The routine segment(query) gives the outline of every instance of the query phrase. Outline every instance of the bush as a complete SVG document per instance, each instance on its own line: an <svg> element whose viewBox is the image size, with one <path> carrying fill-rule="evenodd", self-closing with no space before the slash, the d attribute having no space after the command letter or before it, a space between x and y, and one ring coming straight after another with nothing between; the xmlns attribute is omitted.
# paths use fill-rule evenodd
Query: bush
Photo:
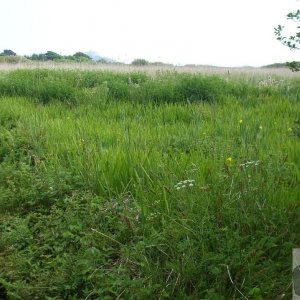
<svg viewBox="0 0 300 300"><path fill-rule="evenodd" d="M16 53L14 51L10 50L4 50L1 54L0 52L0 56L16 56Z"/></svg>
<svg viewBox="0 0 300 300"><path fill-rule="evenodd" d="M75 60L84 61L88 61L92 60L90 56L82 52L76 52L73 56L73 57Z"/></svg>
<svg viewBox="0 0 300 300"><path fill-rule="evenodd" d="M30 56L26 56L27 59L34 60L49 61L54 61L62 59L63 57L59 54L53 51L48 51L45 53L37 54L33 54Z"/></svg>
<svg viewBox="0 0 300 300"><path fill-rule="evenodd" d="M144 66L149 64L149 62L147 60L143 59L137 59L133 60L131 64L133 65L140 66Z"/></svg>

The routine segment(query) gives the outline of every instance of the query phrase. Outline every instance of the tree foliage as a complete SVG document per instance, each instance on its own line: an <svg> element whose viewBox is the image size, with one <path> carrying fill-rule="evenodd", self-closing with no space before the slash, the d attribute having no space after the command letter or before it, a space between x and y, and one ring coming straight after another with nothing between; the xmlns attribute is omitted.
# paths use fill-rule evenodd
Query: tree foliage
<svg viewBox="0 0 300 300"><path fill-rule="evenodd" d="M136 59L132 61L132 65L142 66L150 64L149 63L147 60L138 58L139 59Z"/></svg>
<svg viewBox="0 0 300 300"><path fill-rule="evenodd" d="M61 55L53 51L47 51L46 53L34 54L32 54L31 56L27 56L25 57L31 60L46 61L52 60L50 61L55 61L61 59L62 57Z"/></svg>
<svg viewBox="0 0 300 300"><path fill-rule="evenodd" d="M24 56L28 59L36 61L63 61L67 60L76 61L88 61L92 59L86 54L82 52L77 52L73 55L65 56L59 54L53 51L47 51L46 53L34 54L33 54L30 56Z"/></svg>
<svg viewBox="0 0 300 300"><path fill-rule="evenodd" d="M297 25L295 29L295 33L289 36L288 36L284 34L284 30L285 26L279 25L275 28L274 27L276 37L282 44L286 46L292 50L299 50L300 48L300 9L294 12L291 12L287 15L287 19L295 22L296 26ZM292 61L294 62L288 62L287 65L289 66L292 71L300 71L300 66L299 62Z"/></svg>
<svg viewBox="0 0 300 300"><path fill-rule="evenodd" d="M80 61L85 60L91 60L91 57L88 55L82 52L76 52L73 56L74 58L80 60Z"/></svg>
<svg viewBox="0 0 300 300"><path fill-rule="evenodd" d="M16 53L14 51L7 49L5 49L1 54L0 52L0 56L16 56Z"/></svg>
<svg viewBox="0 0 300 300"><path fill-rule="evenodd" d="M63 57L59 54L55 52L51 51L47 51L45 54L46 61L47 60L57 60Z"/></svg>

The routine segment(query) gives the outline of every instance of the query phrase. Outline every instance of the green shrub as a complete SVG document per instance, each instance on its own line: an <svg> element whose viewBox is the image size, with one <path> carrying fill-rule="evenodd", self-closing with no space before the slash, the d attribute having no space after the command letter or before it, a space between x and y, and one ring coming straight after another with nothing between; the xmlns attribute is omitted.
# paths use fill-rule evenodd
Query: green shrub
<svg viewBox="0 0 300 300"><path fill-rule="evenodd" d="M138 59L133 60L131 64L137 66L144 66L149 64L149 62L147 60L138 58Z"/></svg>
<svg viewBox="0 0 300 300"><path fill-rule="evenodd" d="M16 53L14 51L7 49L5 51L4 49L2 53L0 53L0 56L16 56Z"/></svg>

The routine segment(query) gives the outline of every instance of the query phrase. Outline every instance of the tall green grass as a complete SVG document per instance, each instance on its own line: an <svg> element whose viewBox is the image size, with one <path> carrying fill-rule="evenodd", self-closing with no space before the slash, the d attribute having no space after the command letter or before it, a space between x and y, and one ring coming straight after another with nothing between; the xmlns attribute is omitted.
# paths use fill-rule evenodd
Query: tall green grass
<svg viewBox="0 0 300 300"><path fill-rule="evenodd" d="M299 187L300 172L299 117L300 110L297 80L282 81L262 87L259 79L227 81L219 77L171 73L158 75L152 78L144 74L117 74L102 72L88 72L33 70L4 73L0 81L0 183L0 284L12 299L132 299L273 299L283 294L291 296L291 249L300 246L299 228L300 224Z"/></svg>
<svg viewBox="0 0 300 300"><path fill-rule="evenodd" d="M225 98L230 97L249 99L258 98L263 99L270 96L283 97L292 97L299 101L300 93L300 85L299 78L291 79L287 82L279 78L270 80L266 79L262 80L256 77L250 77L247 81L243 80L230 80L213 75L189 74L172 72L164 73L159 73L152 77L144 73L116 73L105 71L83 71L79 72L70 70L68 71L44 69L22 70L23 69L2 73L0 84L0 95L7 96L20 96L29 97L38 102L45 104L56 100L69 104L73 104L87 102L87 97L98 98L97 95L111 101L132 101L135 103L146 103L151 102L156 104L173 103L187 103L203 101L208 102L220 101Z"/></svg>

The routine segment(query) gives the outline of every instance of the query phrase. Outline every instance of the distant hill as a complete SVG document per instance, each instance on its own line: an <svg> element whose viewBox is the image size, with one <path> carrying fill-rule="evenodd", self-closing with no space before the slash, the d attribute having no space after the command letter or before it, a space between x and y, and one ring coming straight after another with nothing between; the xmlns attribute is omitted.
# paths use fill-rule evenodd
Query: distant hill
<svg viewBox="0 0 300 300"><path fill-rule="evenodd" d="M272 64L263 66L263 68L285 68L287 67L287 63L276 63Z"/></svg>
<svg viewBox="0 0 300 300"><path fill-rule="evenodd" d="M92 60L97 61L101 61L109 63L113 63L116 62L112 59L104 56L102 56L97 53L93 51L89 51L84 53L86 54L92 58Z"/></svg>

